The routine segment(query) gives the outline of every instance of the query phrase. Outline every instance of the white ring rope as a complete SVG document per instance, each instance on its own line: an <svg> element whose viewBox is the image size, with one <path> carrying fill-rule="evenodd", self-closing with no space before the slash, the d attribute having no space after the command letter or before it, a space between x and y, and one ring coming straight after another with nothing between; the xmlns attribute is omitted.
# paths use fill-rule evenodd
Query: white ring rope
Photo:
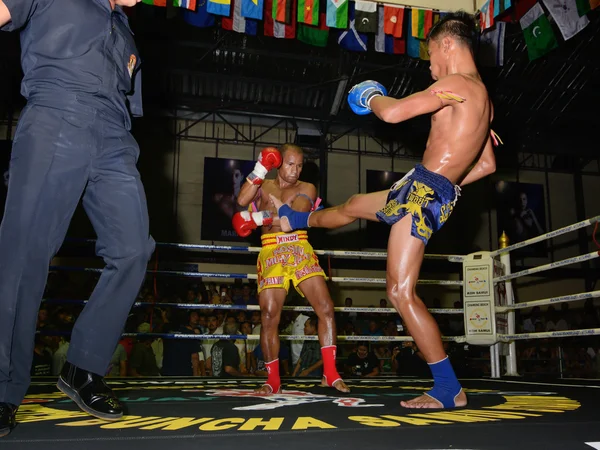
<svg viewBox="0 0 600 450"><path fill-rule="evenodd" d="M216 334L198 334L176 333L123 333L122 336L127 337L135 337L139 336L159 338L164 338L180 340L230 340L234 339L245 340L260 340L260 335L238 335ZM356 342L398 342L415 341L411 336L349 336L339 335L335 338L339 341ZM279 335L280 340L309 341L318 341L319 337L316 335ZM446 341L465 342L465 336L443 336L442 340Z"/></svg>
<svg viewBox="0 0 600 450"><path fill-rule="evenodd" d="M527 333L508 335L499 334L498 337L500 341L504 342L516 340L534 339L553 338L573 337L584 336L600 335L600 328L596 328L592 329L571 330L561 331L546 332L532 333Z"/></svg>
<svg viewBox="0 0 600 450"><path fill-rule="evenodd" d="M574 294L556 297L521 303L505 306L496 306L495 309L497 313L504 313L513 310L522 309L537 306L541 306L559 303L576 301L589 299L590 298L596 298L600 297L600 290L578 294Z"/></svg>
<svg viewBox="0 0 600 450"><path fill-rule="evenodd" d="M499 255L505 253L546 240L588 226L600 221L600 216L597 216L559 229L548 233L543 234L533 238L491 252L491 258Z"/></svg>
<svg viewBox="0 0 600 450"><path fill-rule="evenodd" d="M493 279L494 283L505 281L524 276L545 271L564 266L594 259L600 257L600 251L595 251L590 253L583 255L543 265L530 269L528 269L514 273L508 275L497 277Z"/></svg>

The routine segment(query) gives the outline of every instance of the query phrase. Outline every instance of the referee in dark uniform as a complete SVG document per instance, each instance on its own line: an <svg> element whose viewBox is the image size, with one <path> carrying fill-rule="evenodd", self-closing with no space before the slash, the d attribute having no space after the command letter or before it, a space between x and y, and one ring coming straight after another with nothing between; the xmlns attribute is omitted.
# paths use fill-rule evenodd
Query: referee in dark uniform
<svg viewBox="0 0 600 450"><path fill-rule="evenodd" d="M0 30L19 30L21 40L21 62L24 76L20 93L28 100L16 129L10 163L8 192L3 220L0 229L0 436L8 434L15 423L15 414L27 391L29 384L37 313L47 279L49 263L62 244L72 216L80 198L97 235L96 252L106 264L95 290L74 326L66 363L58 381L58 387L85 411L101 419L116 420L122 416L124 409L103 379L131 307L142 284L155 243L149 233L149 222L145 194L136 165L139 154L138 145L130 133L131 118L142 114L140 60L128 22L121 6L133 6L140 0L0 0Z"/></svg>

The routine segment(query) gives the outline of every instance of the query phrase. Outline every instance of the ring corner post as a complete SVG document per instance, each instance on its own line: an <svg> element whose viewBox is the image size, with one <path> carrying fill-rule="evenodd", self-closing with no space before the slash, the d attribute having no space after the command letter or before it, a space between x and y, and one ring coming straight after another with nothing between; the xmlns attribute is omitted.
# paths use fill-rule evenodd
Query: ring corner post
<svg viewBox="0 0 600 450"><path fill-rule="evenodd" d="M495 263L493 258L489 252L478 252L467 255L463 261L463 306L466 344L485 346L490 347L491 378L500 378L500 367L495 306L495 287L494 283Z"/></svg>

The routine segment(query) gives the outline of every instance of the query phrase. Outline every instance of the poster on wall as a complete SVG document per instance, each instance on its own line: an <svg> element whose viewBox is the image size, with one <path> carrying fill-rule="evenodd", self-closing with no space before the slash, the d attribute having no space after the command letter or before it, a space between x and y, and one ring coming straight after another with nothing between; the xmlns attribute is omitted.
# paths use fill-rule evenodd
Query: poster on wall
<svg viewBox="0 0 600 450"><path fill-rule="evenodd" d="M501 181L497 181L494 186L495 190L497 218L498 239L502 234L503 230L507 234L510 244L518 243L547 232L544 192L544 185ZM512 253L516 256L525 257L529 256L538 257L547 257L546 241L517 249Z"/></svg>
<svg viewBox="0 0 600 450"><path fill-rule="evenodd" d="M372 170L367 170L366 179L366 187L367 193L388 190L395 182L400 180L406 174L396 172ZM366 224L367 235L366 244L368 248L377 248L386 249L390 230L389 226L385 224L377 222L367 221Z"/></svg>
<svg viewBox="0 0 600 450"><path fill-rule="evenodd" d="M240 238L233 228L231 223L233 215L239 211L247 209L238 206L237 199L246 177L254 168L255 162L242 160L214 158L206 157L204 163L203 206L202 210L201 237L204 240L247 242L258 238L258 232L253 234L248 238Z"/></svg>

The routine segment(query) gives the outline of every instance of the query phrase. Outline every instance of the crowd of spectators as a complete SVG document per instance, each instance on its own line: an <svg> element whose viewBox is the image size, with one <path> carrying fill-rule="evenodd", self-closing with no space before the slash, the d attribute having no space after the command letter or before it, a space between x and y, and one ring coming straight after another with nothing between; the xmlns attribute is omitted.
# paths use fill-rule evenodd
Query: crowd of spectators
<svg viewBox="0 0 600 450"><path fill-rule="evenodd" d="M133 308L123 331L137 336L122 338L116 348L106 376L211 376L215 377L266 376L265 362L258 339L211 339L209 335L260 335L261 315L259 310L212 309L209 305L258 305L255 284L237 281L232 284L198 283L190 285L175 281L157 288L151 279L140 291L138 299L141 304ZM90 294L95 282L93 278L81 283L65 282L65 274L52 273L48 283L45 298L62 300L43 302L38 315L38 329L31 372L33 376L58 375L65 361L69 343L69 333L76 318L84 306L81 300ZM430 377L426 361L414 342L364 342L339 340L338 345L338 370L347 377L369 377L387 375L414 377ZM518 341L519 366L520 372L578 377L591 377L600 374L600 346L597 337ZM526 314L517 314L517 332L555 331L583 328L600 328L600 317L590 298L582 310L570 309L567 303L562 304L558 312L552 305L544 312L538 306ZM407 331L398 313L370 313L343 312L336 314L337 336L407 336ZM323 373L319 341L293 341L282 339L279 357L281 376L318 377ZM489 374L489 351L484 347L445 342L446 351L450 356L458 376L480 376ZM316 335L318 326L317 318L311 314L285 310L280 318L280 335ZM443 336L464 335L463 315L459 314L435 314ZM205 335L202 339L179 339L157 338L147 333ZM381 299L371 307L390 308L387 299ZM206 306L196 308L181 308L183 303ZM346 307L353 307L353 298L347 297L344 303ZM440 308L439 300L434 299L430 307ZM462 308L462 304L457 301L453 307Z"/></svg>

